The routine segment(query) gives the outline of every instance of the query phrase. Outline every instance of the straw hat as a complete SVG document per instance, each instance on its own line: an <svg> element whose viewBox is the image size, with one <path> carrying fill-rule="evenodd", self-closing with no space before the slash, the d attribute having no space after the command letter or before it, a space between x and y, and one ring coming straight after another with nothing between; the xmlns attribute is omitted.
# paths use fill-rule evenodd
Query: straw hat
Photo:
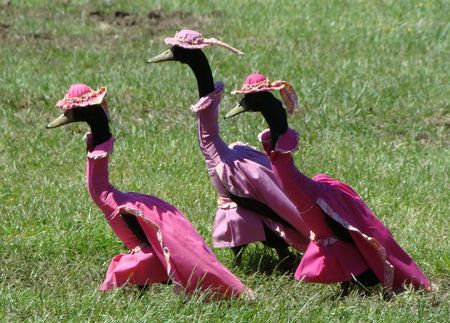
<svg viewBox="0 0 450 323"><path fill-rule="evenodd" d="M288 82L280 80L275 81L271 82L265 75L257 73L249 75L240 89L230 92L233 94L244 94L267 91L279 90L283 102L287 109L288 113L292 113L294 109L298 107L298 98L292 86Z"/></svg>
<svg viewBox="0 0 450 323"><path fill-rule="evenodd" d="M75 84L71 85L67 93L62 100L59 100L56 105L58 107L65 111L68 110L80 107L85 107L87 106L100 104L107 113L107 107L105 97L107 94L107 88L102 86L99 90L95 91L85 84Z"/></svg>
<svg viewBox="0 0 450 323"><path fill-rule="evenodd" d="M227 49L237 54L242 54L244 53L235 48L229 45L214 38L203 38L202 34L196 31L186 29L180 31L176 33L174 37L165 38L165 43L173 46L177 46L189 49L201 49L217 45Z"/></svg>

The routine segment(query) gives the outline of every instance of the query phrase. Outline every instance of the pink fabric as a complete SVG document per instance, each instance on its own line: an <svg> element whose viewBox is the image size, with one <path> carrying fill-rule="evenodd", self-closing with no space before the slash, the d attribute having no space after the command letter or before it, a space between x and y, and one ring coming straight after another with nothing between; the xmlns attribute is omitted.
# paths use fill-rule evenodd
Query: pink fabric
<svg viewBox="0 0 450 323"><path fill-rule="evenodd" d="M104 291L120 287L126 282L134 285L143 286L154 283L168 282L169 278L165 268L162 263L156 255L155 252L151 246L146 246L140 252L134 253L125 253L117 255L112 259L106 274L104 282L101 287L101 290Z"/></svg>
<svg viewBox="0 0 450 323"><path fill-rule="evenodd" d="M298 107L298 98L292 86L288 82L280 80L275 81L271 82L264 74L255 73L247 76L246 80L240 89L232 91L231 94L245 94L259 92L278 90L280 91L280 94L289 114L293 113L294 109Z"/></svg>
<svg viewBox="0 0 450 323"><path fill-rule="evenodd" d="M348 281L369 269L369 266L357 248L353 245L340 240L328 246L323 246L319 243L315 241L311 242L298 267L295 274L295 279L307 282L326 283L332 283Z"/></svg>
<svg viewBox="0 0 450 323"><path fill-rule="evenodd" d="M107 106L105 98L107 94L107 88L102 86L99 90L95 91L85 84L75 84L71 85L68 91L62 100L59 100L56 105L59 109L60 108L65 111L71 109L93 105L100 104L108 115Z"/></svg>
<svg viewBox="0 0 450 323"><path fill-rule="evenodd" d="M209 39L205 38L198 32L193 30L186 29L184 30L178 31L174 37L165 38L165 43L169 45L182 47L189 49L201 49L216 45L220 46L229 50L237 54L242 54L244 53L235 48L229 45L214 38Z"/></svg>
<svg viewBox="0 0 450 323"><path fill-rule="evenodd" d="M279 137L277 141L273 150L278 152L285 153L289 153L297 150L298 148L299 134L292 129L288 129L287 132L292 132L292 134ZM268 155L271 151L272 139L271 134L269 129L266 129L259 134L258 135L258 139L263 145L264 150Z"/></svg>
<svg viewBox="0 0 450 323"><path fill-rule="evenodd" d="M202 49L206 47L211 46L210 44L204 43L202 35L196 31L186 29L180 31L176 33L174 37L169 37L165 39L165 43L169 45L182 47L192 49Z"/></svg>
<svg viewBox="0 0 450 323"><path fill-rule="evenodd" d="M213 235L213 242L215 247L230 247L243 245L253 242L265 240L264 223L265 223L299 251L303 252L309 242L309 231L295 207L281 189L272 172L269 161L265 155L254 148L241 143L237 143L227 146L219 135L218 114L218 109L223 91L223 83L217 83L215 91L200 100L192 109L196 111L199 147L204 157L211 180L219 195L219 206L216 214ZM236 206L227 196L227 190L238 196L252 198L264 203L292 225L296 230L290 229L267 219L257 213Z"/></svg>
<svg viewBox="0 0 450 323"><path fill-rule="evenodd" d="M247 76L246 80L240 89L232 91L232 94L240 93L241 94L246 94L250 93L266 91L279 90L285 86L281 83L277 84L272 84L268 78L264 74L255 73Z"/></svg>
<svg viewBox="0 0 450 323"><path fill-rule="evenodd" d="M269 154L273 169L284 189L289 195L299 210L307 210L307 214L303 213L304 219L316 236L315 241L311 242L295 274L295 279L327 283L348 280L352 274L356 276L367 268L371 268L386 289L392 291L401 291L403 284L411 284L416 288L430 289L430 282L411 258L396 242L387 228L379 220L350 186L326 175L322 174L310 179L303 174L296 168L291 154L274 151ZM342 241L338 241L330 245L321 245L320 241L332 237L332 233L317 211L317 206L348 230L355 242L355 247ZM298 138L295 132L291 130L282 135ZM293 146L285 148L290 151L296 150ZM295 142L285 138L280 139Z"/></svg>
<svg viewBox="0 0 450 323"><path fill-rule="evenodd" d="M87 165L87 184L89 193L96 204L102 211L113 230L130 250L142 244L128 227L122 217L126 215L134 216L138 221L151 245L134 254L122 254L113 258L101 290L105 290L118 287L128 282L140 285L150 283L166 281L170 277L178 288L190 294L198 290L210 292L214 298L221 298L236 297L243 293L247 293L247 289L242 282L226 269L218 260L197 232L179 210L166 202L154 197L137 193L124 193L117 190L109 183L108 170L109 155L112 151L114 139L112 138L88 152ZM89 148L90 135L87 139Z"/></svg>
<svg viewBox="0 0 450 323"><path fill-rule="evenodd" d="M75 84L71 85L67 93L67 97L70 98L79 97L93 91L90 87L85 84L79 83L80 84Z"/></svg>

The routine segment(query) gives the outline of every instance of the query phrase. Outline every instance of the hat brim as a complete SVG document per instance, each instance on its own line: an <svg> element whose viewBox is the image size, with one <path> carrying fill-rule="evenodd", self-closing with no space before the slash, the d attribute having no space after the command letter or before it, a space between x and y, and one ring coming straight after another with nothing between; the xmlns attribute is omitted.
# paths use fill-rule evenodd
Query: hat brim
<svg viewBox="0 0 450 323"><path fill-rule="evenodd" d="M210 46L212 45L207 43L191 44L180 42L178 38L172 37L168 37L170 38L165 38L165 43L169 45L182 47L188 49L202 49Z"/></svg>
<svg viewBox="0 0 450 323"><path fill-rule="evenodd" d="M285 86L281 85L279 86L268 86L256 88L247 89L241 88L242 89L232 91L231 94L246 94L260 92L269 91L280 90Z"/></svg>
<svg viewBox="0 0 450 323"><path fill-rule="evenodd" d="M86 98L81 97L79 98L69 98L65 97L55 105L65 111L71 109L80 107L84 107L92 105L102 104L103 100L104 100L106 95L107 95L107 91L106 87L102 87L97 91L93 91L90 97Z"/></svg>

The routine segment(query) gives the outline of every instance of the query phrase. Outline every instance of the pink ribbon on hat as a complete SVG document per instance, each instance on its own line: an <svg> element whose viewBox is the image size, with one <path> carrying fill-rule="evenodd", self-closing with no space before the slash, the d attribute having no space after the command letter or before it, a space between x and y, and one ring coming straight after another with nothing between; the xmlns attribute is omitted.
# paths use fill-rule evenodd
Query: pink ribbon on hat
<svg viewBox="0 0 450 323"><path fill-rule="evenodd" d="M294 109L298 107L298 97L295 92L293 88L288 82L281 80L271 82L265 75L257 73L249 75L240 89L230 92L233 94L245 94L258 92L267 91L279 90L283 102L286 107L289 114L293 113Z"/></svg>
<svg viewBox="0 0 450 323"><path fill-rule="evenodd" d="M102 87L96 91L93 90L88 86L84 84L73 84L69 89L67 93L62 100L59 100L56 105L58 107L65 111L75 108L88 106L100 104L107 114L107 106L105 98L107 94L107 87Z"/></svg>
<svg viewBox="0 0 450 323"><path fill-rule="evenodd" d="M174 37L169 37L165 39L165 43L173 46L177 46L190 49L200 49L209 47L215 45L217 45L227 49L237 54L245 54L237 49L215 38L204 38L199 32L187 29L180 31L176 33Z"/></svg>

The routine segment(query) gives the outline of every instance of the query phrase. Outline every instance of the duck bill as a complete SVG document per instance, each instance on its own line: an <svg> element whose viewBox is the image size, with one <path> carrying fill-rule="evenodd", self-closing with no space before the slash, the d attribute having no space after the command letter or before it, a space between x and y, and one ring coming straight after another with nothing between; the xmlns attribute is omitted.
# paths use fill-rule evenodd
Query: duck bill
<svg viewBox="0 0 450 323"><path fill-rule="evenodd" d="M48 129L55 128L75 121L72 113L66 113L68 114L63 114L49 123L46 127Z"/></svg>
<svg viewBox="0 0 450 323"><path fill-rule="evenodd" d="M167 61L172 61L174 60L174 56L171 50L170 49L166 51L156 56L155 56L147 61L149 63L155 63Z"/></svg>
<svg viewBox="0 0 450 323"><path fill-rule="evenodd" d="M247 110L244 106L239 103L231 110L225 115L225 119L230 118L237 115L247 111Z"/></svg>

